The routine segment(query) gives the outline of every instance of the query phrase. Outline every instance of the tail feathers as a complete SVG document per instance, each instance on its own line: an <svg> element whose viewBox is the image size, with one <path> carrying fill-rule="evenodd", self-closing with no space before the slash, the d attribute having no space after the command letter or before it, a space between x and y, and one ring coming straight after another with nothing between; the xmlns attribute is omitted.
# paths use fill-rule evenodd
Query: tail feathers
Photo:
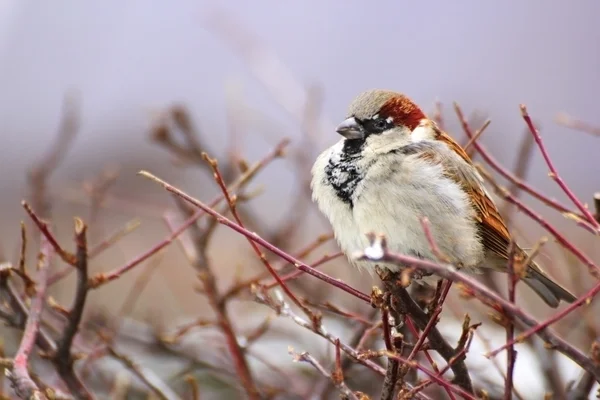
<svg viewBox="0 0 600 400"><path fill-rule="evenodd" d="M540 296L550 307L554 308L558 307L560 300L563 300L569 303L571 303L576 300L576 297L563 287L556 283L537 268L528 268L528 276L523 281Z"/></svg>

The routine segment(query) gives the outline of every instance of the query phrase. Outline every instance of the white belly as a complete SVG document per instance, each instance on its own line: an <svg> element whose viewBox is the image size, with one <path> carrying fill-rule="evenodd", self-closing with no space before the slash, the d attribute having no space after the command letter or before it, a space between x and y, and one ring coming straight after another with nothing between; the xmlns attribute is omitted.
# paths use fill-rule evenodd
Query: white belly
<svg viewBox="0 0 600 400"><path fill-rule="evenodd" d="M323 195L315 196L320 208L330 220L340 247L351 258L356 252L362 252L368 245L367 233L385 234L390 251L436 260L419 220L423 217L427 217L432 235L439 249L454 262L459 263L468 268L480 264L483 258L483 247L478 237L476 224L473 218L473 210L466 195L457 184L440 174L439 167L435 165L409 163L414 167L410 170L399 160L391 169L388 163L377 163L371 166L366 175L357 186L353 196L352 205L345 204L338 199L333 192L328 193L323 187ZM357 266L367 268L375 264L366 262L354 262ZM380 265L396 270L396 265ZM387 165L386 170L379 165Z"/></svg>

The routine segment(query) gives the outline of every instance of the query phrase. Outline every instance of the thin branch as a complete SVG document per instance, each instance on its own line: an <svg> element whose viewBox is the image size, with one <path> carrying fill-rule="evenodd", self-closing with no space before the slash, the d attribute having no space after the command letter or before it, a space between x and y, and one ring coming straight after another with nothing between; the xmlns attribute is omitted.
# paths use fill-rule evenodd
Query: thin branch
<svg viewBox="0 0 600 400"><path fill-rule="evenodd" d="M312 323L300 317L293 312L289 306L283 299L281 292L276 289L275 294L277 298L275 299L259 287L257 287L254 293L256 300L260 303L268 306L274 310L278 315L287 317L298 325L311 331L324 338L332 344L338 343L339 338L330 333L323 324L316 326ZM339 348L354 360L372 370L382 376L385 376L385 371L382 367L371 361L362 359L357 351L348 345L339 341Z"/></svg>
<svg viewBox="0 0 600 400"><path fill-rule="evenodd" d="M529 115L525 105L521 103L520 108L522 116L535 140L546 163L550 172L550 176L559 186L565 193L573 203L585 217L590 224L596 229L600 229L600 223L598 223L590 212L570 189L558 173L547 151L539 132L535 127Z"/></svg>
<svg viewBox="0 0 600 400"><path fill-rule="evenodd" d="M359 398L350 390L342 379L338 379L335 374L332 374L325 369L314 357L307 352L297 353L294 352L293 348L290 347L288 350L289 354L293 356L294 362L305 362L313 366L320 374L329 379L333 382L340 392L340 397L345 400L347 399L352 400L359 400Z"/></svg>
<svg viewBox="0 0 600 400"><path fill-rule="evenodd" d="M22 398L27 399L35 398L46 399L46 397L31 378L28 370L29 356L34 347L39 330L41 319L41 315L43 311L46 293L48 272L51 261L52 251L48 243L42 239L41 250L38 264L37 283L36 293L31 303L31 306L19 348L14 358L14 362L10 377L17 395Z"/></svg>
<svg viewBox="0 0 600 400"><path fill-rule="evenodd" d="M180 398L170 387L151 371L145 368L137 363L129 357L117 351L109 345L107 348L108 354L117 360L149 387L156 396L162 400L179 400Z"/></svg>
<svg viewBox="0 0 600 400"><path fill-rule="evenodd" d="M43 235L53 247L55 252L59 255L64 262L71 265L75 265L76 261L76 257L72 254L62 248L55 237L50 231L48 224L42 220L24 199L21 204L38 228Z"/></svg>
<svg viewBox="0 0 600 400"><path fill-rule="evenodd" d="M209 235L213 232L211 228L208 232L201 230L197 224L193 224L190 228L190 233L192 237L193 246L193 251L186 250L190 263L198 273L198 276L202 283L202 289L216 317L217 323L224 337L237 375L249 399L259 399L260 395L248 363L245 352L241 345L233 326L232 321L227 307L227 303L219 292L215 276L206 253ZM194 211L181 198L176 197L177 200L184 212L188 213Z"/></svg>

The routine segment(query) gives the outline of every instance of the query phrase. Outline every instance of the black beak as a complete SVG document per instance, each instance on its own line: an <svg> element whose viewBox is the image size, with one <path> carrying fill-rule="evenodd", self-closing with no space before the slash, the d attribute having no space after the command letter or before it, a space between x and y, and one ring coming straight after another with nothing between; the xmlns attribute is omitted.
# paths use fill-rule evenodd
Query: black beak
<svg viewBox="0 0 600 400"><path fill-rule="evenodd" d="M347 139L352 140L360 139L364 139L365 133L363 128L354 117L350 117L342 122L337 128L336 131Z"/></svg>

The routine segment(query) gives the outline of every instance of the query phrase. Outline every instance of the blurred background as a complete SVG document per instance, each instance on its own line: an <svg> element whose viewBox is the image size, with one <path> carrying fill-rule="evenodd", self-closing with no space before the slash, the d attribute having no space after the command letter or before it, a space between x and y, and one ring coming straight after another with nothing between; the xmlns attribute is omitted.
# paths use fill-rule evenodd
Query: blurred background
<svg viewBox="0 0 600 400"><path fill-rule="evenodd" d="M329 229L305 195L306 176L316 154L339 139L332 127L344 118L347 105L359 92L373 87L403 91L432 115L439 101L445 129L465 141L451 104L456 100L474 121L493 120L480 140L504 166L514 171L525 132L518 105L526 104L561 175L582 200L591 204L593 193L599 190L600 165L597 161L600 138L555 123L561 114L599 127L597 95L600 91L600 28L597 24L600 4L593 0L574 3L542 0L491 2L322 1L280 2L271 0L218 2L181 0L159 1L47 2L0 0L0 127L3 149L0 159L0 246L5 259L16 263L20 240L18 223L26 218L19 201L29 196L27 172L48 150L57 137L65 95L78 100L81 125L66 156L48 183L53 222L61 242L72 243L72 216L91 217L87 187L105 171L118 168L119 174L90 228L90 242L97 242L136 216L143 225L92 262L92 272L113 270L169 234L161 215L174 204L162 189L135 174L140 169L148 170L207 202L220 192L205 169L174 161L174 156L152 140L152 134L174 104L187 108L201 138L204 149L224 163L242 157L251 163L261 158L284 137L291 137L290 157L263 171L253 186L265 190L246 207L257 231L267 237L297 213L305 217L288 232L288 250L301 248ZM169 326L202 315L211 315L204 299L195 290L195 273L175 244L161 256L160 265L134 307L126 313L133 323ZM226 289L236 273L247 277L262 268L244 240L219 227L210 249L221 288ZM116 316L142 267L92 294L87 311ZM525 200L597 260L598 250L591 236L554 211L525 196ZM579 294L586 287L587 271L579 264L568 264L583 275L582 281L564 270L562 254L553 243L543 251L542 260L559 280ZM285 367L293 369L286 346L316 348L330 356L331 348L310 333L300 342L285 336L260 345ZM547 177L547 168L537 150L532 150L526 170L526 180L547 195L569 204L561 190ZM342 278L368 292L376 281L349 269L342 259L323 266L325 272ZM314 279L306 277L295 288L322 301L329 297L363 312L368 309L331 288L315 294ZM252 311L238 321L241 330L257 326L269 312L254 304L250 297L233 305L234 312ZM512 227L522 233L524 247L532 246L544 231L517 213ZM70 278L53 288L52 295L67 306L71 302L73 282ZM522 297L531 301L526 308L542 317L550 312L524 288ZM578 376L565 366L564 382ZM545 385L539 382L533 386L541 395ZM326 250L335 251L333 243Z"/></svg>

